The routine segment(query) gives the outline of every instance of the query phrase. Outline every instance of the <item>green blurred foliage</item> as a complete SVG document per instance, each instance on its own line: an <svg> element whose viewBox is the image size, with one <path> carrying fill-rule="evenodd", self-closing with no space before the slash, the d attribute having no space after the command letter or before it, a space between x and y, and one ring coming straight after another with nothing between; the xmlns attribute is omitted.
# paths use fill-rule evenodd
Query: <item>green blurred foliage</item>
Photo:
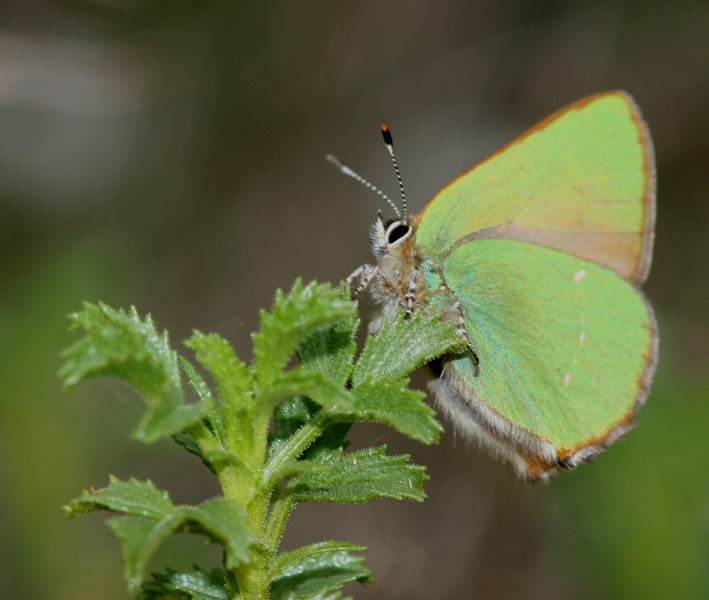
<svg viewBox="0 0 709 600"><path fill-rule="evenodd" d="M80 298L101 297L122 298L129 286L128 268L133 241L116 233L95 233L27 259L21 274L4 294L0 324L2 335L0 370L3 392L0 407L0 455L2 459L2 508L3 554L6 558L0 585L2 597L96 597L118 597L109 581L101 580L111 554L96 535L86 538L88 531L70 527L58 511L61 502L83 485L89 475L93 448L102 441L75 402L69 403L56 384L56 373L60 363L57 348L68 341L66 316ZM89 560L87 582L79 583L76 578L76 559L83 554ZM72 551L88 543L96 544L95 550L85 553Z"/></svg>

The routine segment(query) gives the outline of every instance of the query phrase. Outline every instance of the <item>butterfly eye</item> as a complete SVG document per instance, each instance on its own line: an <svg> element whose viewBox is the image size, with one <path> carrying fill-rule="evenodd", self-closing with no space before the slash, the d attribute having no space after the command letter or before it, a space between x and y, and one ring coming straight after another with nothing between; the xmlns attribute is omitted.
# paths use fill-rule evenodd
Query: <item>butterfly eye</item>
<svg viewBox="0 0 709 600"><path fill-rule="evenodd" d="M400 223L393 224L387 231L386 239L388 244L390 245L407 236L411 229L409 225L398 222Z"/></svg>

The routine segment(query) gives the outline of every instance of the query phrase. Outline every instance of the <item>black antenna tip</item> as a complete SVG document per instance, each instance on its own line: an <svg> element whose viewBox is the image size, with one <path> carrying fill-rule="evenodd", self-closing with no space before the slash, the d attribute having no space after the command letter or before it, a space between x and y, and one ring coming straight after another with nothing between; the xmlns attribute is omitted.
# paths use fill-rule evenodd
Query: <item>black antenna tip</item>
<svg viewBox="0 0 709 600"><path fill-rule="evenodd" d="M393 140L390 132L387 126L386 125L382 125L381 127L381 131L386 145L391 146L393 146Z"/></svg>

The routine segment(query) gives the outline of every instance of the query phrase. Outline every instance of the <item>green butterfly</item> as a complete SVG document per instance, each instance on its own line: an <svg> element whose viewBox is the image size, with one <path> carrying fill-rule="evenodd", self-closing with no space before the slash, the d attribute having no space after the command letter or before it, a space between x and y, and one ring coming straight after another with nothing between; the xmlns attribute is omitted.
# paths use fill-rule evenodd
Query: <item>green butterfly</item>
<svg viewBox="0 0 709 600"><path fill-rule="evenodd" d="M378 266L363 265L348 278L348 283L360 282L356 292L368 287L384 318L391 320L402 310L408 315L417 310L434 311L444 320L456 323L469 348L465 353L444 358L440 378L430 384L439 405L464 435L481 441L495 454L510 461L527 481L546 481L552 473L590 461L634 426L634 419L648 395L658 359L658 330L652 308L639 287L648 276L653 246L655 214L655 169L651 137L634 101L623 91L596 94L557 112L450 183L416 216L402 215L388 224L380 216L371 228L371 243ZM391 138L384 127L385 140L393 157ZM341 170L362 180L341 163Z"/></svg>

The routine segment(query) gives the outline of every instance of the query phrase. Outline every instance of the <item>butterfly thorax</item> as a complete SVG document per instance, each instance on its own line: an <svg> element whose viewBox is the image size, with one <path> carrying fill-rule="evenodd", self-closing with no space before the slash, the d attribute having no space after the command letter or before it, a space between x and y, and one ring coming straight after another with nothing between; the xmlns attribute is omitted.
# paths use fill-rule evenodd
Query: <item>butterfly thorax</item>
<svg viewBox="0 0 709 600"><path fill-rule="evenodd" d="M370 238L373 254L379 260L374 270L369 287L373 299L382 309L384 318L391 320L403 309L408 315L414 311L429 305L433 287L429 284L432 277L431 268L424 259L416 240L416 232L418 225L418 219L414 217L385 224L380 215L370 228Z"/></svg>

